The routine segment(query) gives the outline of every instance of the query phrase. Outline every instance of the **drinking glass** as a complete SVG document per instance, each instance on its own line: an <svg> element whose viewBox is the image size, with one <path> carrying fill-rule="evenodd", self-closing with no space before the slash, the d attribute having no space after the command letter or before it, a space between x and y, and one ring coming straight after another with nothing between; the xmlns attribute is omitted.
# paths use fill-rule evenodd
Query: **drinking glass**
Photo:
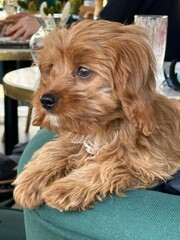
<svg viewBox="0 0 180 240"><path fill-rule="evenodd" d="M134 23L143 27L148 30L147 31L148 35L149 33L150 40L157 64L157 72L156 76L157 82L157 89L161 85L165 78L164 77L163 65L166 47L167 30L168 26L168 16L162 15L135 15L134 18Z"/></svg>

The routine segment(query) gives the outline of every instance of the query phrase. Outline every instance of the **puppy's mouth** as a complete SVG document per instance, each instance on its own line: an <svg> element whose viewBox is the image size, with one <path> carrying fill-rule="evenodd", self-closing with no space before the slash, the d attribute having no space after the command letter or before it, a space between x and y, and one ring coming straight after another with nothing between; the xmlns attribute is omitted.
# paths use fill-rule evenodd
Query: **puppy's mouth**
<svg viewBox="0 0 180 240"><path fill-rule="evenodd" d="M120 117L118 109L119 109L119 103L118 103L109 97L106 99L104 94L111 92L111 89L107 88L103 88L103 93L101 99L99 96L93 95L92 97L88 95L78 94L73 94L65 93L61 94L53 91L44 93L40 96L39 101L42 108L46 111L43 111L43 119L41 119L41 125L57 131L64 129L69 130L73 132L84 133L94 129L98 129L103 128L110 122ZM105 105L105 100L107 101Z"/></svg>

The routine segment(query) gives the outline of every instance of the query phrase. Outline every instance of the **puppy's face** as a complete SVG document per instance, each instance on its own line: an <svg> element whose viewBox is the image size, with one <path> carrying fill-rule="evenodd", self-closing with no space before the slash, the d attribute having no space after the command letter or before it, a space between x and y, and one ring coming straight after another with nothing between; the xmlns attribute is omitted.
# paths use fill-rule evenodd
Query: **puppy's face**
<svg viewBox="0 0 180 240"><path fill-rule="evenodd" d="M113 23L101 20L96 21L90 20L86 20L74 25L69 29L59 30L50 34L44 41L44 48L38 52L38 61L41 73L41 79L39 88L35 95L33 103L35 108L35 117L34 124L39 125L58 130L62 128L67 129L75 133L86 133L99 130L111 125L116 121L128 120L135 124L140 129L147 128L148 123L143 119L139 121L139 117L144 110L148 113L153 114L151 106L155 86L154 69L154 61L152 53L143 30L135 26L125 26L118 23ZM150 120L152 121L152 115Z"/></svg>

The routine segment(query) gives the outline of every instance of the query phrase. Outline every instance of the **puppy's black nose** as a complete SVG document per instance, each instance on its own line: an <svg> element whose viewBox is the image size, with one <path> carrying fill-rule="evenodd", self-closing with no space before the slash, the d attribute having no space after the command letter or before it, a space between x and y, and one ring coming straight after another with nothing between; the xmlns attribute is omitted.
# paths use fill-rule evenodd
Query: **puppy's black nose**
<svg viewBox="0 0 180 240"><path fill-rule="evenodd" d="M42 105L42 107L46 109L47 110L51 110L54 106L57 101L58 98L56 98L58 97L52 94L45 94L41 96L40 101Z"/></svg>

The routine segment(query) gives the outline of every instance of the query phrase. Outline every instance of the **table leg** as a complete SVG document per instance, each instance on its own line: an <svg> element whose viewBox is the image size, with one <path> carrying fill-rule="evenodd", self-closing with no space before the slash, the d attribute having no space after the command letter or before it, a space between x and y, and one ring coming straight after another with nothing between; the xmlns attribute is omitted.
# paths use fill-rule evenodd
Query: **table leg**
<svg viewBox="0 0 180 240"><path fill-rule="evenodd" d="M5 140L5 153L6 155L10 155L12 152L14 145L18 143L18 111L17 106L18 108L18 102L15 100L7 96L5 96L5 102L4 100L5 110ZM4 61L3 63L3 67L4 75L9 72L18 68L30 66L31 61Z"/></svg>
<svg viewBox="0 0 180 240"><path fill-rule="evenodd" d="M18 143L18 122L17 105L17 101L7 96L6 95L4 99L5 109L5 147L5 153L6 155L10 155L12 152L14 145Z"/></svg>
<svg viewBox="0 0 180 240"><path fill-rule="evenodd" d="M4 99L4 109L5 117L4 122L5 130L4 137L5 149L5 153L6 155L10 155L12 152L14 146L18 141L18 127L17 108L18 104L17 101L7 96L5 96ZM4 75L10 71L17 69L17 62L15 61L4 61L3 64L3 71Z"/></svg>

